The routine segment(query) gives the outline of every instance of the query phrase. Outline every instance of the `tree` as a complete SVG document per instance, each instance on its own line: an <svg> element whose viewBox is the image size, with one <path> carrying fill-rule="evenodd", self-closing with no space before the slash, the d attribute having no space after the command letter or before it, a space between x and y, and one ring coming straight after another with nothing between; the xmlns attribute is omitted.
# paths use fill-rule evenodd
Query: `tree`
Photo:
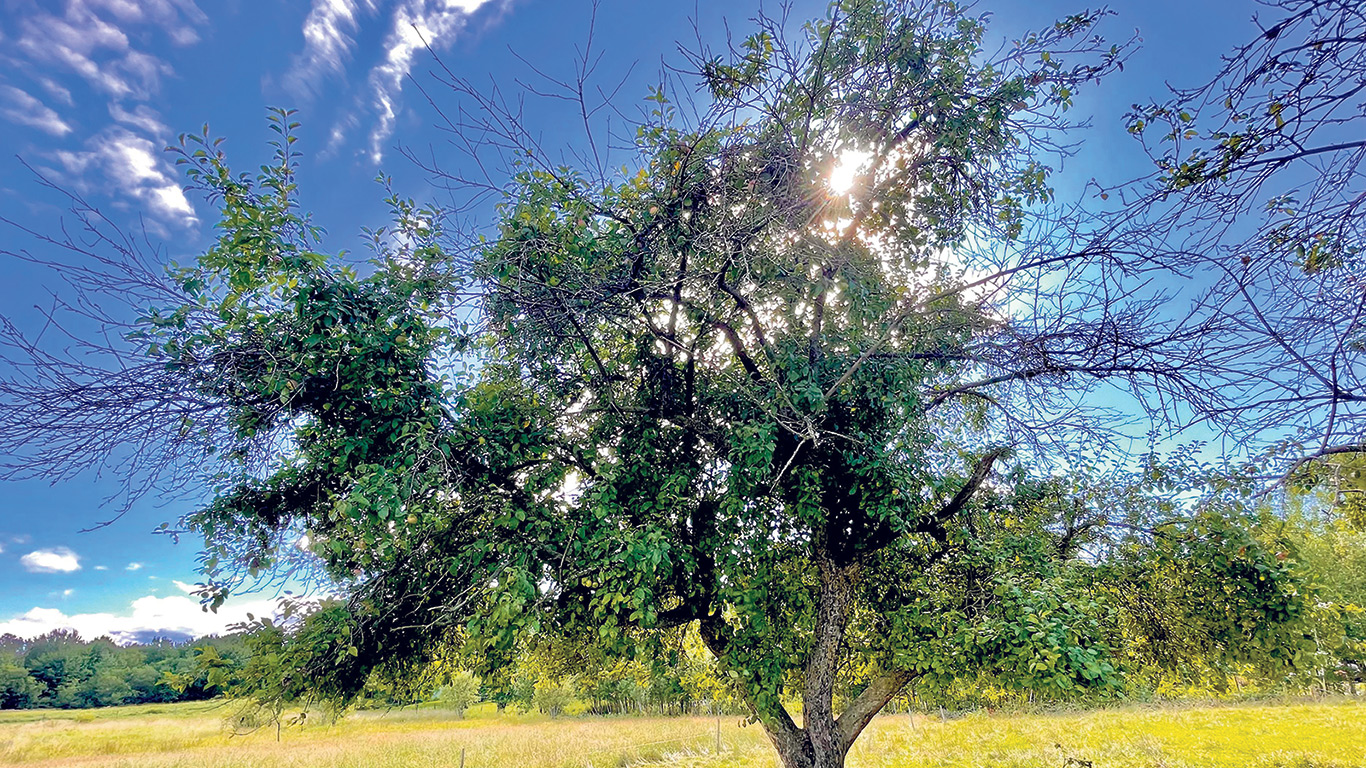
<svg viewBox="0 0 1366 768"><path fill-rule="evenodd" d="M1304 563L1316 582L1316 600L1313 613L1313 633L1315 644L1315 664L1308 671L1324 691L1343 683L1354 694L1359 683L1366 682L1366 601L1366 536L1342 520L1311 513L1296 513L1289 517L1298 558Z"/></svg>
<svg viewBox="0 0 1366 768"><path fill-rule="evenodd" d="M1294 658L1279 633L1302 612L1293 569L1246 535L1238 516L1158 504L1118 518L1089 495L1047 476L1072 446L1097 453L1109 434L1084 397L1109 382L1147 398L1198 401L1209 394L1191 385L1204 328L1167 321L1159 300L1122 297L1147 264L1112 249L1076 210L1051 205L1048 158L1064 152L1065 112L1078 90L1118 66L1125 52L1092 36L1102 13L1071 16L990 58L982 48L986 24L947 3L847 0L789 37L787 20L759 16L755 33L725 53L695 52L689 62L707 91L692 120L666 81L634 136L627 170L610 173L591 141L578 168L551 162L502 97L447 80L467 106L449 125L513 164L491 238L461 243L442 211L393 197L394 227L374 233L375 260L361 272L318 251L317 232L296 206L291 115L274 112L277 157L256 176L234 174L208 131L176 147L189 179L222 211L217 242L193 264L145 278L128 258L70 276L80 290L136 284L137 321L102 320L139 348L96 375L13 335L25 362L2 386L0 441L16 470L61 474L130 440L139 453L132 467L164 476L166 463L217 456L216 499L184 521L205 539L211 606L238 582L293 557L299 536L349 598L260 636L272 663L247 665L266 701L353 697L375 667L421 658L456 637L487 666L503 664L523 637L568 637L643 658L679 650L691 625L789 767L837 767L872 717L909 684L984 679L1059 696L1119 686L1123 637L1198 617L1208 652ZM1125 601L1154 572L1173 579L1150 593L1164 610ZM78 215L97 233L104 223L77 201ZM582 81L566 85L590 118ZM801 698L800 727L786 704Z"/></svg>
<svg viewBox="0 0 1366 768"><path fill-rule="evenodd" d="M1130 245L1187 274L1203 291L1194 303L1196 323L1226 317L1221 343L1207 345L1206 387L1228 393L1218 407L1194 415L1254 447L1275 433L1285 442L1278 479L1306 483L1326 482L1352 496L1361 488L1351 473L1334 471L1366 449L1366 288L1361 277L1366 246L1366 142L1361 138L1366 120L1366 17L1359 3L1335 0L1273 0L1262 4L1270 19L1256 18L1261 33L1226 57L1218 74L1202 86L1174 88L1166 99L1134 107L1127 124L1154 159L1156 174L1124 192L1125 202L1143 224L1129 223Z"/></svg>
<svg viewBox="0 0 1366 768"><path fill-rule="evenodd" d="M205 679L180 671L190 665L190 655L202 654L200 666L205 669L215 666L205 662L210 656L228 670L242 664L219 657L216 645L229 649L242 643L240 638L211 638L194 645L175 646L163 640L151 645L116 646L108 637L86 642L71 630L57 630L31 640L23 640L10 634L0 638L0 708L28 708L54 706L80 708L205 698L220 691L206 691ZM228 650L230 656L241 655Z"/></svg>
<svg viewBox="0 0 1366 768"><path fill-rule="evenodd" d="M442 703L456 712L457 717L463 717L465 710L479 701L480 679L470 671L462 671L452 677L446 685L440 690L440 699Z"/></svg>
<svg viewBox="0 0 1366 768"><path fill-rule="evenodd" d="M24 665L33 679L42 686L44 698L54 701L63 700L58 706L73 706L74 702L67 701L70 697L59 696L63 690L73 691L75 687L86 680L90 676L89 659L85 645L72 630L55 630L33 640L24 658Z"/></svg>
<svg viewBox="0 0 1366 768"><path fill-rule="evenodd" d="M532 703L538 711L551 717L557 717L565 712L574 700L574 688L572 680L566 678L558 680L544 679L535 681Z"/></svg>
<svg viewBox="0 0 1366 768"><path fill-rule="evenodd" d="M122 676L113 671L100 671L93 674L78 686L74 692L74 700L78 706L89 707L116 706L127 702L133 695L133 690Z"/></svg>
<svg viewBox="0 0 1366 768"><path fill-rule="evenodd" d="M42 686L30 676L26 669L8 662L0 662L0 709L25 709L35 707L43 690Z"/></svg>

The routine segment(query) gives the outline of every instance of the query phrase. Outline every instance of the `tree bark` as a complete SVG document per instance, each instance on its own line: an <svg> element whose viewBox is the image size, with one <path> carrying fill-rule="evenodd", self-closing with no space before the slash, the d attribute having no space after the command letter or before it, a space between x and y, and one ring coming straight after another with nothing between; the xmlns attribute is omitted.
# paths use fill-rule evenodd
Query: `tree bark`
<svg viewBox="0 0 1366 768"><path fill-rule="evenodd" d="M819 557L818 562L820 586L812 647L806 670L806 682L803 700L803 725L810 747L813 768L841 768L846 750L832 709L836 673L852 606L857 566L839 566L827 557Z"/></svg>
<svg viewBox="0 0 1366 768"><path fill-rule="evenodd" d="M837 719L833 713L833 701L836 673L852 606L857 566L838 566L827 558L820 562L820 589L816 623L803 700L803 727L798 727L780 701L762 705L756 691L742 683L741 694L778 753L784 768L843 768L848 750L877 713L914 678L914 674L904 670L892 670L874 679ZM702 617L699 628L702 640L718 659L723 659L729 642L724 621L715 614Z"/></svg>
<svg viewBox="0 0 1366 768"><path fill-rule="evenodd" d="M845 754L875 716L914 678L914 673L904 670L893 670L873 680L839 717L836 722Z"/></svg>
<svg viewBox="0 0 1366 768"><path fill-rule="evenodd" d="M833 703L836 680L861 569L858 557L846 557L830 543L842 535L837 525L816 530L811 554L819 576L817 611L806 669L802 727L798 727L782 703L748 679L741 682L741 695L762 726L779 755L784 768L843 768L848 750L872 720L916 675L904 669L890 669L872 680L838 718L834 714ZM982 456L961 488L945 505L920 524L922 531L942 534L942 525L963 510L988 477L994 464L1009 451L1000 447ZM718 660L723 660L730 640L726 623L709 603L699 616L701 638ZM891 541L877 541L878 549Z"/></svg>

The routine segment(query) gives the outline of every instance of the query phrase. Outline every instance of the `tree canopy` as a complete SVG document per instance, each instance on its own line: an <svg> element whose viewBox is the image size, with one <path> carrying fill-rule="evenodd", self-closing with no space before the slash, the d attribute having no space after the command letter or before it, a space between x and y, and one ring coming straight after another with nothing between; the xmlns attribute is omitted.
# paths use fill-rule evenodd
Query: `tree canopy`
<svg viewBox="0 0 1366 768"><path fill-rule="evenodd" d="M73 632L58 630L27 640L8 634L0 635L0 709L28 709L42 707L81 708L205 699L223 692L226 681L211 681L206 671L211 660L228 665L244 662L247 650L240 638L209 638L192 643L158 639L149 642L118 645L107 636L86 642Z"/></svg>
<svg viewBox="0 0 1366 768"><path fill-rule="evenodd" d="M5 382L4 443L22 466L67 467L133 441L149 471L214 456L214 500L184 520L205 542L206 600L217 606L239 580L309 553L346 597L309 616L287 642L293 685L343 700L359 691L369 669L416 659L451 641L493 668L527 636L568 637L610 653L647 658L676 650L692 627L789 766L837 766L870 719L907 686L977 679L1055 693L1117 689L1127 670L1172 662L1174 653L1292 665L1306 646L1296 565L1275 540L1249 532L1256 508L1247 484L1231 484L1192 511L1175 468L1152 461L1134 482L1088 480L1084 471L1108 446L1114 426L1090 396L1111 387L1160 418L1173 403L1207 408L1206 350L1228 316L1193 322L1141 286L1166 263L1119 247L1107 220L1053 200L1051 163L1066 151L1067 111L1077 93L1119 67L1128 50L1096 36L1103 12L1068 17L993 54L983 49L987 20L934 0L846 0L795 32L785 19L759 16L754 33L722 52L693 51L686 63L704 93L683 106L675 78L653 91L624 168L608 169L591 143L575 166L551 161L504 100L453 77L450 127L508 161L494 230L463 240L445 211L392 196L393 226L373 232L374 259L360 270L325 252L295 196L293 116L275 112L276 158L256 175L236 175L208 130L175 148L190 180L221 212L216 243L193 263L135 283L141 315L121 331L141 352L93 375L25 345L30 362ZM449 183L480 189L475 178L443 170ZM802 700L800 727L785 703Z"/></svg>

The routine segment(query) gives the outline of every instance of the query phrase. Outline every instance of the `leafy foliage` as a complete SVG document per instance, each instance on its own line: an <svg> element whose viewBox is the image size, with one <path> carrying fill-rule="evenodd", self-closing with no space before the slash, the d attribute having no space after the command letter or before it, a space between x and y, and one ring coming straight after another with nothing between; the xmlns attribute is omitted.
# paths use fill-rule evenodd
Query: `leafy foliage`
<svg viewBox="0 0 1366 768"><path fill-rule="evenodd" d="M440 690L439 697L443 704L456 712L458 716L463 716L464 711L479 701L480 681L478 677L467 671L463 671L451 677L450 681Z"/></svg>
<svg viewBox="0 0 1366 768"><path fill-rule="evenodd" d="M205 673L197 659L209 656L224 660L227 665L243 663L248 651L237 638L210 638L193 643L174 644L168 641L118 646L106 637L87 642L72 632L57 630L28 641L11 635L0 636L0 709L61 708L86 708L130 704L199 700L222 694L228 682Z"/></svg>

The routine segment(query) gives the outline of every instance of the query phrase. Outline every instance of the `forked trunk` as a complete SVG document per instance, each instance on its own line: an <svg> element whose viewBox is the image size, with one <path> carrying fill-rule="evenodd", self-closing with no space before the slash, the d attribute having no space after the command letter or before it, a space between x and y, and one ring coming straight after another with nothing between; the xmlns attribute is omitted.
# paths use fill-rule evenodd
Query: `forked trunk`
<svg viewBox="0 0 1366 768"><path fill-rule="evenodd" d="M905 671L893 671L875 678L837 719L833 710L835 679L852 606L857 568L837 565L828 559L818 562L821 587L803 698L803 727L798 727L781 704L762 706L754 691L744 690L744 697L764 729L785 768L843 768L846 754L854 741L872 719L913 677ZM723 658L729 641L722 622L715 616L702 620L700 631L703 640L718 658Z"/></svg>

